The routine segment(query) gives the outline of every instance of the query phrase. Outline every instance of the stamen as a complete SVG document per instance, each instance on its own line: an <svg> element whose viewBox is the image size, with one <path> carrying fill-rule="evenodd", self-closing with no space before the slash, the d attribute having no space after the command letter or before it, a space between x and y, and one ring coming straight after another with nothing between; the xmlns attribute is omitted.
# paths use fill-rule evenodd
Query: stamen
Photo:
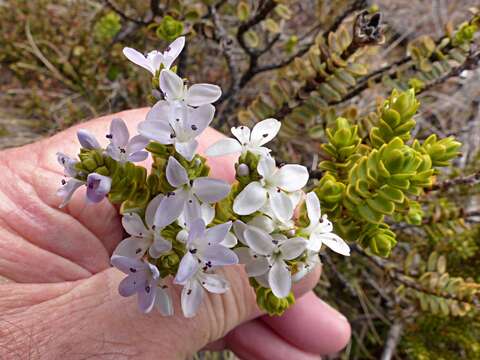
<svg viewBox="0 0 480 360"><path fill-rule="evenodd" d="M113 135L111 134L106 134L106 136L105 137L109 139L112 139L113 137Z"/></svg>
<svg viewBox="0 0 480 360"><path fill-rule="evenodd" d="M187 295L190 295L192 292L192 290L190 289L187 291Z"/></svg>
<svg viewBox="0 0 480 360"><path fill-rule="evenodd" d="M193 248L195 249L191 249L189 250L191 254L196 254L197 253L197 249Z"/></svg>
<svg viewBox="0 0 480 360"><path fill-rule="evenodd" d="M268 133L262 135L264 138L268 137Z"/></svg>
<svg viewBox="0 0 480 360"><path fill-rule="evenodd" d="M135 252L137 254L138 254L142 251L141 248L137 248Z"/></svg>
<svg viewBox="0 0 480 360"><path fill-rule="evenodd" d="M198 130L198 127L197 126L193 124L192 126L191 124L191 129L194 131Z"/></svg>
<svg viewBox="0 0 480 360"><path fill-rule="evenodd" d="M173 133L171 133L170 136L171 139L173 139L177 136Z"/></svg>
<svg viewBox="0 0 480 360"><path fill-rule="evenodd" d="M149 293L151 289L149 285L148 284L145 288L145 290L148 294Z"/></svg>
<svg viewBox="0 0 480 360"><path fill-rule="evenodd" d="M137 269L133 268L128 269L131 271L129 272L136 273Z"/></svg>
<svg viewBox="0 0 480 360"><path fill-rule="evenodd" d="M62 185L65 185L66 183L65 179L62 179L61 181Z"/></svg>

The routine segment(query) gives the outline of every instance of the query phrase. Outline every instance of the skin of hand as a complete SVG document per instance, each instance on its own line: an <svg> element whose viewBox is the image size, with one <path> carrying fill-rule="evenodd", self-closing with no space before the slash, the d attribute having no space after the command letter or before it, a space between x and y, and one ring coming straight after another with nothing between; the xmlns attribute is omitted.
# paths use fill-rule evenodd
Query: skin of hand
<svg viewBox="0 0 480 360"><path fill-rule="evenodd" d="M173 298L176 316L164 317L155 312L146 315L138 311L135 297L123 298L118 294L117 287L124 275L109 265L109 258L116 245L122 240L123 231L117 209L106 200L94 205L86 203L84 189L80 189L65 208L58 209L61 199L55 194L63 175L55 155L58 150L74 157L80 151L75 132L80 128L89 129L104 146L108 142L105 136L112 118L120 117L127 122L131 134L135 134L137 123L143 120L148 109L144 108L102 117L79 125L33 144L0 152L0 276L7 280L0 281L0 359L7 359L185 359L201 349L231 349L243 360L292 359L319 359L320 355L340 351L349 341L350 327L345 317L316 297L312 292L321 271L317 269L293 287L297 298L296 304L280 317L270 317L262 314L256 305L255 296L241 265L228 267L219 272L231 282L230 290L224 295L208 294L196 317L189 319L183 317L179 304L180 288L173 286ZM235 157L209 159L212 177L233 181ZM208 128L200 138L200 152L223 136L214 130Z"/></svg>

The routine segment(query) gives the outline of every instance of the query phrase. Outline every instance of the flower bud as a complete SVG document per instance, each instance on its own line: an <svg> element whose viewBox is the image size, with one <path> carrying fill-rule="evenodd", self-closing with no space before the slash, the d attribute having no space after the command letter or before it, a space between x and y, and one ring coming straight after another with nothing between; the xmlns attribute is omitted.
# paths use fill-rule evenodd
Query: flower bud
<svg viewBox="0 0 480 360"><path fill-rule="evenodd" d="M249 168L246 164L242 163L238 165L237 170L237 176L248 176L250 172Z"/></svg>

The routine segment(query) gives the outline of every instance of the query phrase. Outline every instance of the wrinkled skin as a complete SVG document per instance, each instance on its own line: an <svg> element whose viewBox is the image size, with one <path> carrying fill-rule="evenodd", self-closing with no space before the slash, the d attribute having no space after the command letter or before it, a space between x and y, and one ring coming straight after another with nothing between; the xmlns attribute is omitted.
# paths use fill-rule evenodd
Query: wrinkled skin
<svg viewBox="0 0 480 360"><path fill-rule="evenodd" d="M92 131L104 146L107 142L105 135L112 117L121 117L127 122L131 134L135 133L136 124L144 119L147 109L138 109L96 119L33 144L0 152L0 277L7 279L0 282L0 359L15 359L183 359L201 349L232 349L241 359L317 359L320 355L340 351L347 344L350 334L350 326L345 318L314 295L311 290L317 281L320 273L319 268L295 286L295 294L300 297L295 305L281 317L272 318L264 315L257 308L253 291L241 266L232 266L220 271L231 282L231 290L223 296L210 294L205 300L198 315L192 319L183 318L179 304L180 288L174 290L175 317L165 318L156 313L144 315L138 311L135 297L123 298L117 294L117 285L124 275L109 265L109 257L123 235L120 218L116 209L107 200L95 205L86 205L84 188L78 191L65 209L58 209L61 200L55 194L62 178L62 169L57 163L55 154L58 150L74 157L80 148L76 140L76 130L81 127ZM214 177L232 181L234 176L234 156L208 160ZM200 140L202 150L223 136L208 128Z"/></svg>

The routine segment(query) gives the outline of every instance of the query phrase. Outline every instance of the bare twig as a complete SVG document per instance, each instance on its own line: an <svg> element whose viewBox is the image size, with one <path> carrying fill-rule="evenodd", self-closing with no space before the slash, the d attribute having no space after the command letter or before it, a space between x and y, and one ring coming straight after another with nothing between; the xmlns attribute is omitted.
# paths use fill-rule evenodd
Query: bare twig
<svg viewBox="0 0 480 360"><path fill-rule="evenodd" d="M449 179L432 185L429 189L426 189L426 192L435 191L446 191L456 186L462 186L466 185L470 186L474 186L480 183L480 169L475 173L467 176L463 176L457 177L453 179Z"/></svg>
<svg viewBox="0 0 480 360"><path fill-rule="evenodd" d="M143 20L136 19L127 15L112 2L109 0L104 0L105 4L113 11L119 15L122 18L127 21L129 21L135 23L139 25L147 25L150 23Z"/></svg>
<svg viewBox="0 0 480 360"><path fill-rule="evenodd" d="M397 320L391 327L387 335L387 339L381 356L381 360L391 360L396 351L399 342L403 331L403 324Z"/></svg>

